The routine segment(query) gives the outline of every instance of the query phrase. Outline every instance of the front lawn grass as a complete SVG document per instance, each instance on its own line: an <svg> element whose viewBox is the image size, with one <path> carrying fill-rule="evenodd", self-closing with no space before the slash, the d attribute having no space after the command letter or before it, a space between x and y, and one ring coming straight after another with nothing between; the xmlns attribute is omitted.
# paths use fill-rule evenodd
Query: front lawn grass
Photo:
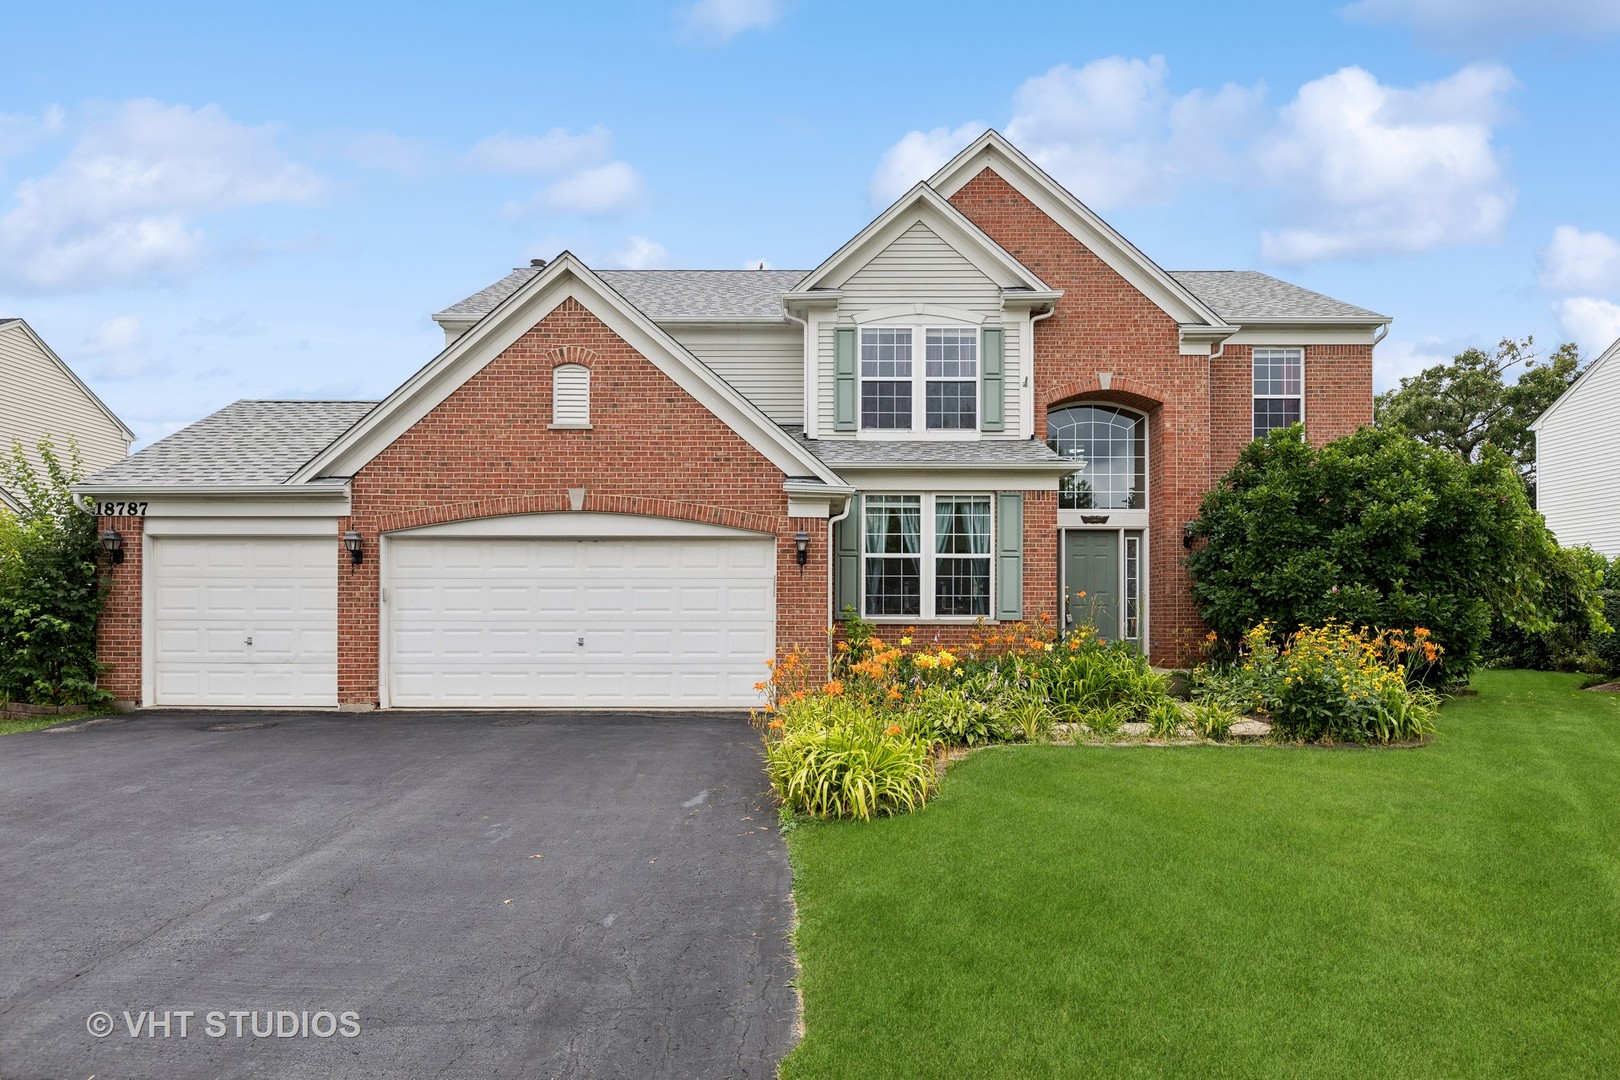
<svg viewBox="0 0 1620 1080"><path fill-rule="evenodd" d="M983 751L952 767L940 797L923 812L869 823L805 823L791 833L806 1036L782 1066L783 1077L1620 1077L1620 697L1579 691L1579 676L1487 671L1475 677L1479 695L1446 705L1434 744L1418 749L1011 747Z"/></svg>
<svg viewBox="0 0 1620 1080"><path fill-rule="evenodd" d="M0 718L0 736L39 730L59 724L85 719L82 715L75 714L67 716L55 715L20 718Z"/></svg>

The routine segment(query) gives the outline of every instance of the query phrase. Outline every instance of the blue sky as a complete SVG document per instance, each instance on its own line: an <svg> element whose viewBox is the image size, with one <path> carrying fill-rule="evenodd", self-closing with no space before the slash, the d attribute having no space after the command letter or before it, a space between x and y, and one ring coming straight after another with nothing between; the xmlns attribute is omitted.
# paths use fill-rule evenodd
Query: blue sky
<svg viewBox="0 0 1620 1080"><path fill-rule="evenodd" d="M427 316L530 258L569 248L597 267L813 267L897 194L988 125L999 127L1158 262L1170 269L1256 268L1395 317L1377 364L1380 386L1468 346L1531 333L1543 347L1571 338L1593 355L1620 334L1620 5L1611 0L1356 0L1352 3L917 5L771 0L648 1L624 4L307 5L36 5L7 14L8 62L0 74L0 315L24 316L148 442L240 397L381 397L437 352L443 337Z"/></svg>

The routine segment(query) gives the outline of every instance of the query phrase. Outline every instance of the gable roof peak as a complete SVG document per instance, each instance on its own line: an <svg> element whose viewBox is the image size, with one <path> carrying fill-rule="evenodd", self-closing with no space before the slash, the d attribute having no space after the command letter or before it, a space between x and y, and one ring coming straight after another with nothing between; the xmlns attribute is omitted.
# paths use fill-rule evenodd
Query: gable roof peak
<svg viewBox="0 0 1620 1080"><path fill-rule="evenodd" d="M926 181L920 181L899 197L865 227L807 275L784 298L790 300L820 290L836 289L856 270L920 220L932 227L946 242L966 256L1004 288L1015 288L1045 297L1061 295L969 219Z"/></svg>
<svg viewBox="0 0 1620 1080"><path fill-rule="evenodd" d="M986 169L996 174L1062 227L1180 324L1227 328L1225 320L1058 182L997 129L989 128L936 172L926 183L948 200Z"/></svg>

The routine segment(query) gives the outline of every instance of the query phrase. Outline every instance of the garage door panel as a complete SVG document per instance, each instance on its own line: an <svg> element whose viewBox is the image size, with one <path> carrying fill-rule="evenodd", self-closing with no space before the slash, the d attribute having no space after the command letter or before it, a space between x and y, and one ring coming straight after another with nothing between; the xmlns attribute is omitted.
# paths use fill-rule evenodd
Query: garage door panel
<svg viewBox="0 0 1620 1080"><path fill-rule="evenodd" d="M401 537L390 542L388 634L391 703L396 705L745 707L758 702L754 688L774 647L774 548L769 540L621 538L599 540L428 538Z"/></svg>
<svg viewBox="0 0 1620 1080"><path fill-rule="evenodd" d="M155 703L172 705L329 706L336 705L337 598L337 558L335 542L316 538L174 538L154 539L153 674Z"/></svg>

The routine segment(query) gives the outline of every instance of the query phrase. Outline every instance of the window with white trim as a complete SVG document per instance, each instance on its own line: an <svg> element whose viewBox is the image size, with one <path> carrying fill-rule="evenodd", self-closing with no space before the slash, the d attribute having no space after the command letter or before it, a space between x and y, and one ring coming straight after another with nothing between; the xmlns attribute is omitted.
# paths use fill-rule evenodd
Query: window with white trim
<svg viewBox="0 0 1620 1080"><path fill-rule="evenodd" d="M1140 632L1141 536L1127 533L1124 537L1123 568L1124 602L1121 635L1126 640L1138 640Z"/></svg>
<svg viewBox="0 0 1620 1080"><path fill-rule="evenodd" d="M577 364L564 364L553 368L553 406L552 427L567 428L590 428L589 396L590 373L588 368Z"/></svg>
<svg viewBox="0 0 1620 1080"><path fill-rule="evenodd" d="M1303 368L1304 350L1300 348L1257 348L1252 349L1253 393L1253 438L1262 438L1271 431L1301 422L1303 402Z"/></svg>
<svg viewBox="0 0 1620 1080"><path fill-rule="evenodd" d="M970 430L978 428L979 330L975 327L863 326L859 339L860 423L861 430ZM915 364L914 345L920 335L924 346L923 364ZM919 400L925 404L921 412L914 407Z"/></svg>
<svg viewBox="0 0 1620 1080"><path fill-rule="evenodd" d="M863 613L866 617L927 619L988 616L991 611L992 536L992 498L987 494L931 494L927 495L867 495L862 502Z"/></svg>

